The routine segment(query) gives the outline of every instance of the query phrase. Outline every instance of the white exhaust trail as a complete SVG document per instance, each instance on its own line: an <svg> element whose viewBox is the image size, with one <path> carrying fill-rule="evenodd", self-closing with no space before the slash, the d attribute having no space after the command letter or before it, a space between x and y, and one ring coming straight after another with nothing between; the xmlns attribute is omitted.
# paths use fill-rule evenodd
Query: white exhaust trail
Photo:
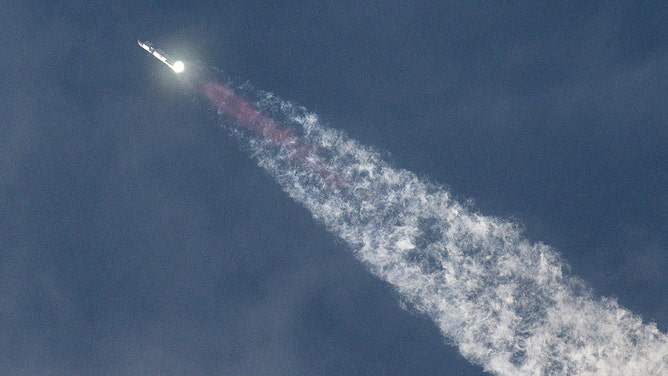
<svg viewBox="0 0 668 376"><path fill-rule="evenodd" d="M653 324L647 324L611 299L592 297L583 281L564 274L565 265L556 251L546 245L527 241L516 224L473 212L453 199L445 188L419 178L413 173L390 166L378 153L319 123L316 116L266 93L259 93L247 88L257 99L253 104L221 84L209 83L204 88L207 96L232 127L232 132L248 145L257 163L268 171L291 197L303 205L332 232L345 241L372 273L393 285L408 305L432 318L443 334L468 360L497 375L668 375L668 337Z"/></svg>

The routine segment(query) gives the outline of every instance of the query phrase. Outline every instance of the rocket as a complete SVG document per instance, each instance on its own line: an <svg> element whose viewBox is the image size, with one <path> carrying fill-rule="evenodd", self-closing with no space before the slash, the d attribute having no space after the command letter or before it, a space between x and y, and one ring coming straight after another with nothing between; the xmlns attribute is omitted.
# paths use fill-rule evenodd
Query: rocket
<svg viewBox="0 0 668 376"><path fill-rule="evenodd" d="M138 39L138 45L144 49L149 53L172 69L176 73L180 73L184 71L185 67L184 63L179 60L175 61L168 55L160 49L156 49L151 42L147 41L143 42Z"/></svg>

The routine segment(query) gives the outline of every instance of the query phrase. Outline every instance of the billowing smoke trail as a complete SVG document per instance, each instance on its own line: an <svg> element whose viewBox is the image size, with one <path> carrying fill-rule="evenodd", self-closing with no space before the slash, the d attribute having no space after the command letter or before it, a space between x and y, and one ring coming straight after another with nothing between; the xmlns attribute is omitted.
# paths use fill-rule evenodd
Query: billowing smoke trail
<svg viewBox="0 0 668 376"><path fill-rule="evenodd" d="M219 115L230 118L236 124L242 127L240 130L252 131L254 135L260 136L266 145L283 149L281 154L289 156L290 160L300 163L304 169L320 180L323 186L336 186L341 183L336 175L324 162L314 149L312 144L306 143L307 139L301 139L288 129L279 127L274 119L270 118L247 99L239 95L224 85L213 82L201 84L206 97L217 106Z"/></svg>
<svg viewBox="0 0 668 376"><path fill-rule="evenodd" d="M592 297L583 282L564 274L565 265L556 252L542 243L533 244L523 238L517 224L481 215L456 202L444 188L416 177L413 173L392 167L376 152L319 123L316 116L266 93L243 87L234 90L217 83L207 83L202 86L206 96L215 106L233 133L246 143L257 162L273 176L290 196L310 210L315 218L348 243L357 257L376 275L394 286L408 305L432 318L445 336L467 359L498 375L668 375L668 337L652 324L646 324L612 300Z"/></svg>

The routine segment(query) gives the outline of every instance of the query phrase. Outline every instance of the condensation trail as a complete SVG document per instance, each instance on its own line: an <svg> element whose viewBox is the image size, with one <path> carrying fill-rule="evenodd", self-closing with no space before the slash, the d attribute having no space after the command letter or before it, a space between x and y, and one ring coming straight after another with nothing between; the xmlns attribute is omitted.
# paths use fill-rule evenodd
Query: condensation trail
<svg viewBox="0 0 668 376"><path fill-rule="evenodd" d="M258 164L267 170L290 196L310 210L314 217L346 242L358 258L377 276L393 285L408 305L432 318L448 341L458 347L463 356L492 373L502 375L668 375L668 337L653 324L647 324L611 299L593 297L583 282L564 273L565 265L556 251L541 243L532 244L524 238L517 224L476 213L454 200L445 188L419 178L414 173L392 167L375 151L319 123L318 118L303 109L245 85L234 90L217 82L207 82L200 87L235 135L246 143Z"/></svg>

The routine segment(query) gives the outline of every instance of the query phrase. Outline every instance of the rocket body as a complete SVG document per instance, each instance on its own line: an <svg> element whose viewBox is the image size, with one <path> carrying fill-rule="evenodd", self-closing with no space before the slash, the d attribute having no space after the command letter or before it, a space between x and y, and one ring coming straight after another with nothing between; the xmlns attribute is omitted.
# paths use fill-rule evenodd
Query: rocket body
<svg viewBox="0 0 668 376"><path fill-rule="evenodd" d="M176 73L181 73L185 68L183 62L179 61L175 61L161 49L156 49L151 42L147 41L143 42L140 40L138 40L138 45L159 60L165 64L170 68Z"/></svg>

